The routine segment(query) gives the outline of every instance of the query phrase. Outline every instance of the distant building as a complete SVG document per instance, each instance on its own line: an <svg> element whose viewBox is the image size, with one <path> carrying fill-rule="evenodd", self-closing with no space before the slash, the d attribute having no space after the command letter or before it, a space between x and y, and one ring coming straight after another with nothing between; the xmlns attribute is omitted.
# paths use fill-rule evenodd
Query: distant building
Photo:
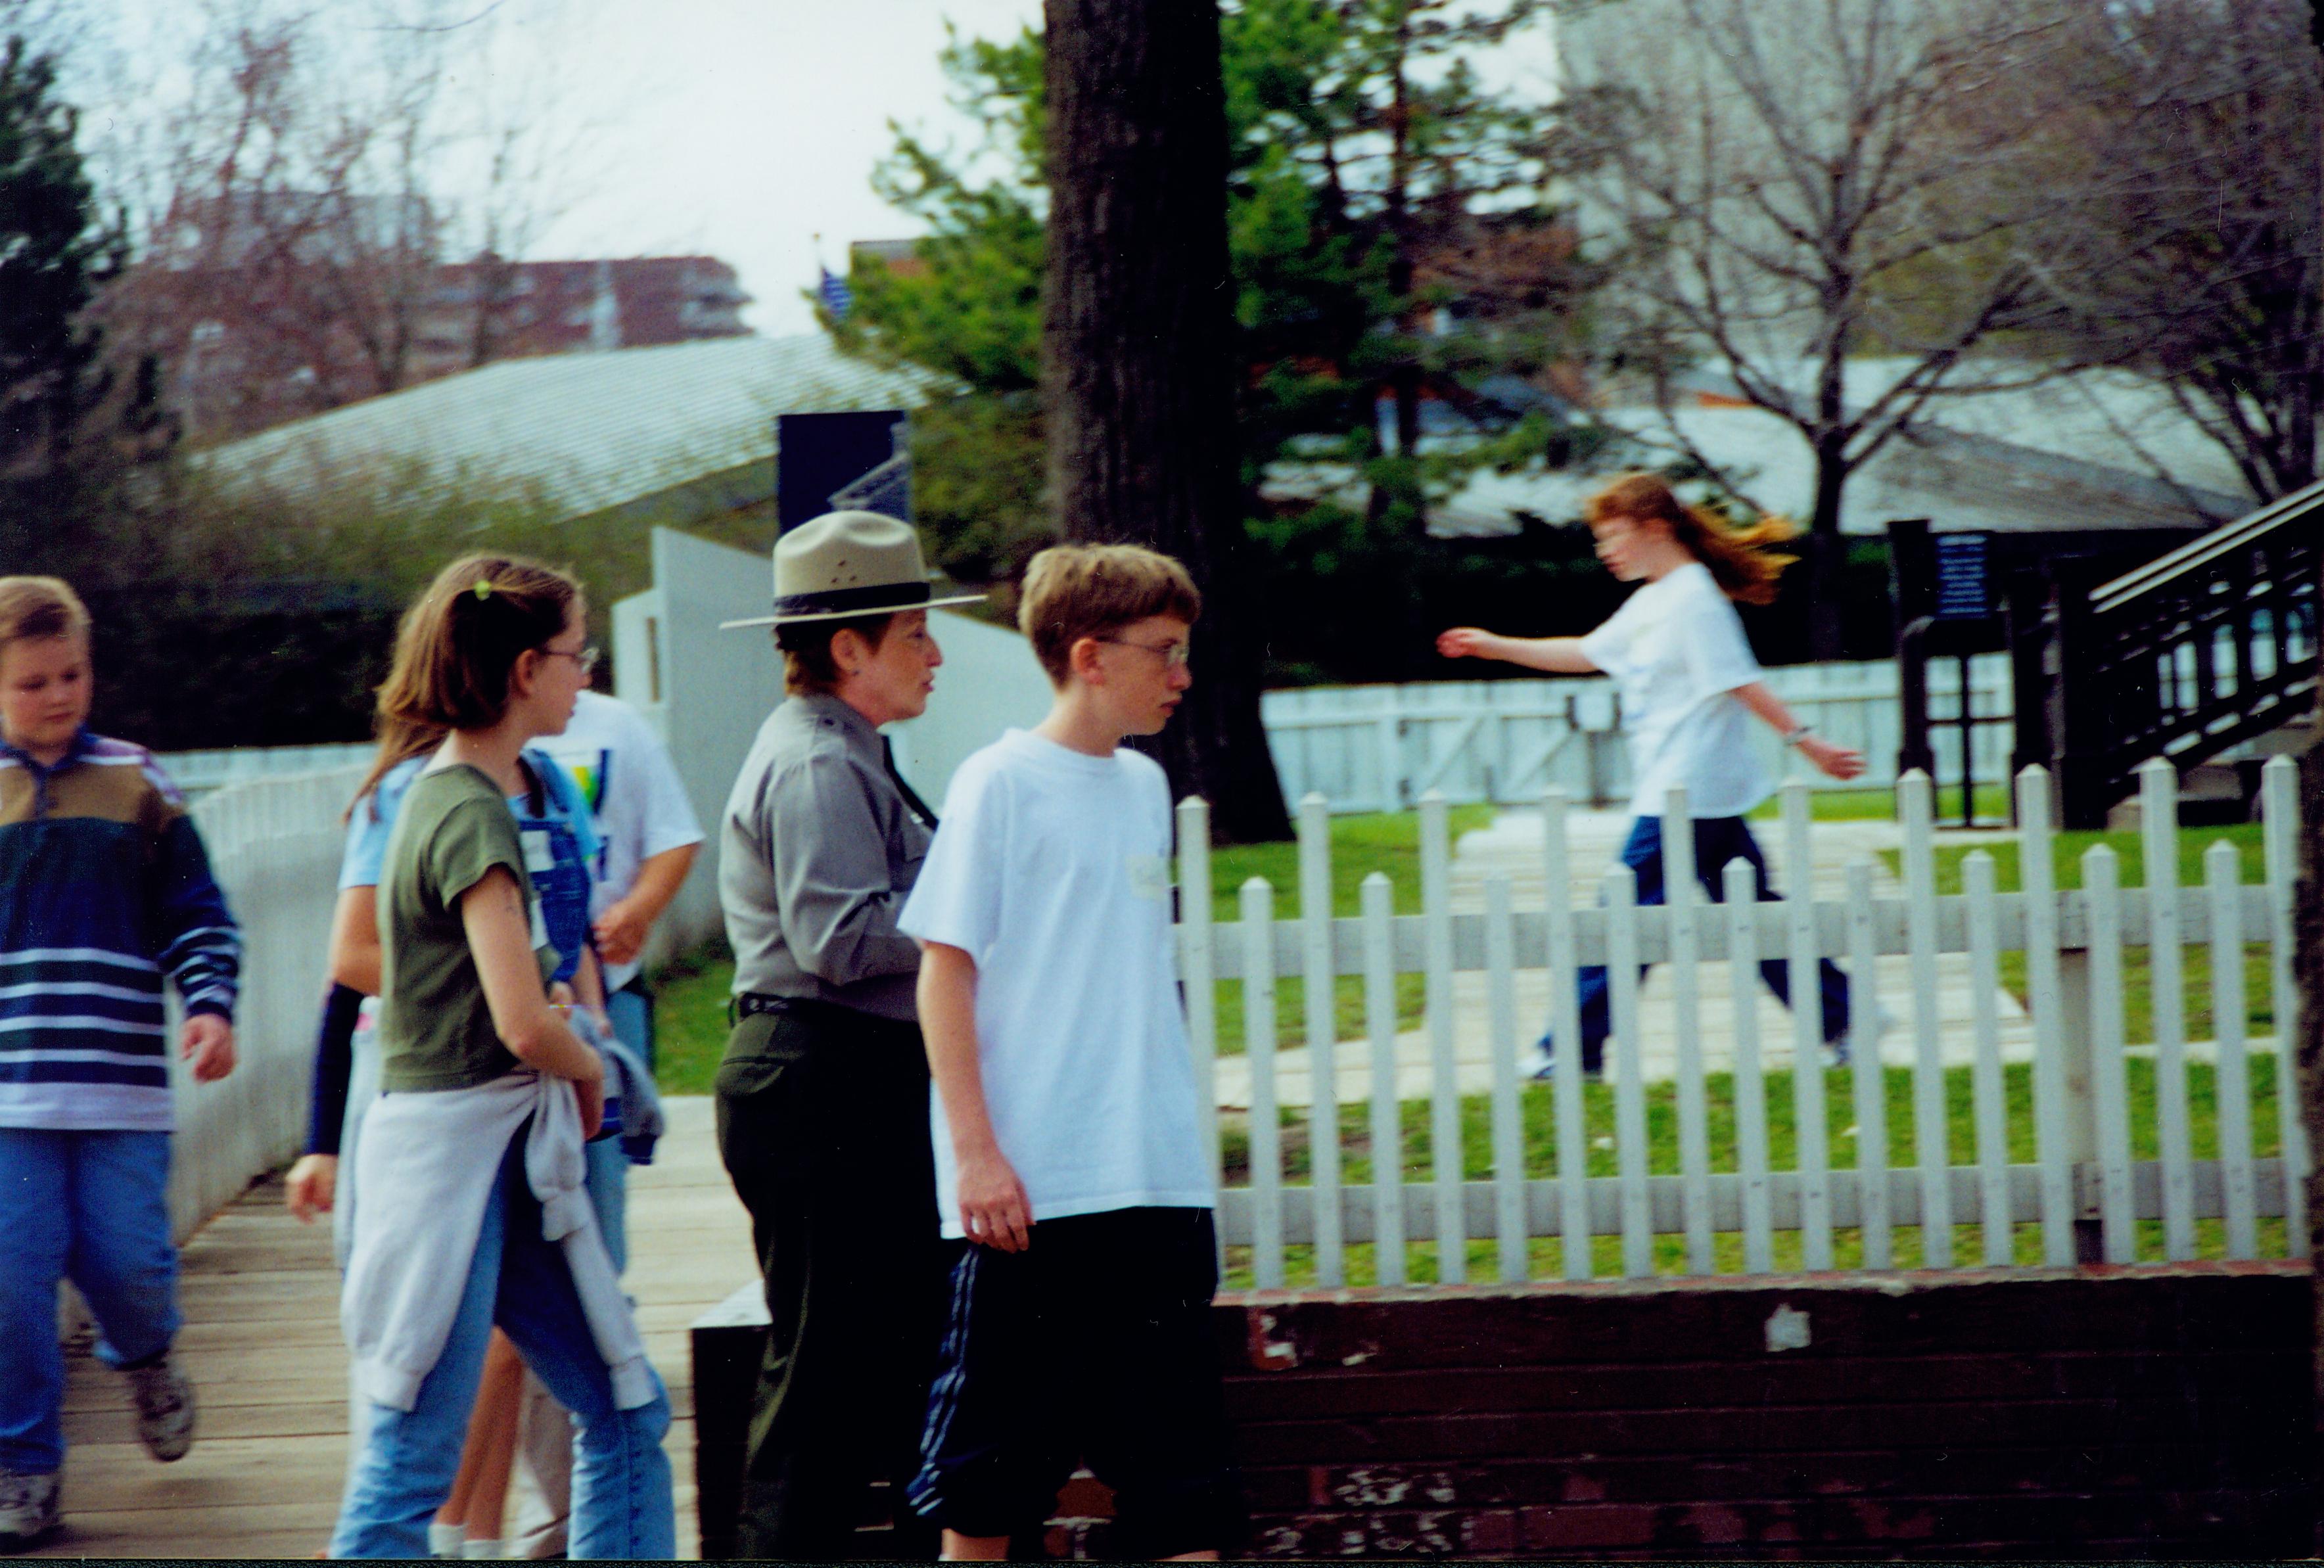
<svg viewBox="0 0 2324 1568"><path fill-rule="evenodd" d="M749 335L740 311L750 300L731 265L710 256L649 257L586 261L512 263L484 254L472 261L438 268L418 320L419 380L496 360L549 354L660 346Z"/></svg>
<svg viewBox="0 0 2324 1568"><path fill-rule="evenodd" d="M117 283L103 308L109 333L127 351L154 355L186 437L198 445L246 434L503 359L747 337L741 311L751 300L728 263L703 255L516 263L486 253L456 264L440 261L441 229L424 201L280 190L222 199L178 201L153 231L146 257Z"/></svg>
<svg viewBox="0 0 2324 1568"><path fill-rule="evenodd" d="M856 241L849 246L851 263L863 260L878 261L896 276L908 278L924 274L927 269L926 261L919 254L920 240L916 239Z"/></svg>

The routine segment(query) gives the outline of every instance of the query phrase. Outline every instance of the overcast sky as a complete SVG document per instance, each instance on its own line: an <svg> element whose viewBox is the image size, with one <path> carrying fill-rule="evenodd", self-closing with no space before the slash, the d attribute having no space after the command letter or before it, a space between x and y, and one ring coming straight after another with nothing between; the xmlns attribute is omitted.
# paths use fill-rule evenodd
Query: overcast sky
<svg viewBox="0 0 2324 1568"><path fill-rule="evenodd" d="M1006 38L1039 20L1041 0L474 0L500 39L490 63L472 60L461 92L522 95L549 81L563 112L586 123L585 158L558 181L554 218L527 251L533 259L702 253L730 262L755 301L746 318L761 333L811 331L812 316L799 291L815 285L818 258L840 272L851 241L914 235L919 226L880 202L869 185L873 165L893 147L892 121L966 147L978 130L949 106L938 61L948 21L967 37ZM84 29L74 80L97 152L110 129L150 120L188 78L182 64L213 17L280 8L279 0L13 0L97 24ZM1488 81L1545 91L1552 55L1545 38L1482 63ZM399 0L320 0L315 10L346 37L365 40L364 18Z"/></svg>

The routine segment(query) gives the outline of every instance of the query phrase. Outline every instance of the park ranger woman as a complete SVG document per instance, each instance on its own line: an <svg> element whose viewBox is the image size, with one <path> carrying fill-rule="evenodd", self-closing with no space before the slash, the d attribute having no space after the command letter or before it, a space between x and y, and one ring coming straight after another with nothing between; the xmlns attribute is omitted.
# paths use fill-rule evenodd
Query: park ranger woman
<svg viewBox="0 0 2324 1568"><path fill-rule="evenodd" d="M721 1155L753 1223L771 1326L753 1402L738 1548L742 1556L816 1560L934 1554L935 1537L902 1507L942 1326L947 1259L935 1206L927 1065L914 1009L919 949L895 924L927 849L934 817L896 771L880 727L924 712L941 659L927 611L981 595L934 599L913 529L879 513L839 511L792 529L773 550L774 613L728 626L773 626L788 696L763 723L723 816L720 892L736 963L733 1029L715 1084ZM877 1480L890 1481L896 1531L862 1535Z"/></svg>

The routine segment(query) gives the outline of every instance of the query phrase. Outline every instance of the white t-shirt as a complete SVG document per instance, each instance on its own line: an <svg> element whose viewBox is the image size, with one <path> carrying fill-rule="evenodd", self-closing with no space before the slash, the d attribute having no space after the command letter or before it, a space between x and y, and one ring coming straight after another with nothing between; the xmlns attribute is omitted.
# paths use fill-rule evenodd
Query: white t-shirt
<svg viewBox="0 0 2324 1568"><path fill-rule="evenodd" d="M593 918L630 892L643 862L669 850L701 842L704 836L669 752L644 717L620 700L589 690L581 694L565 733L533 742L571 774L593 812L602 845L594 872ZM609 992L629 982L641 970L634 962L605 967L604 982Z"/></svg>
<svg viewBox="0 0 2324 1568"><path fill-rule="evenodd" d="M1151 759L1125 749L1098 759L1015 728L962 764L950 783L934 842L898 924L912 936L964 949L977 965L975 1013L982 1084L997 1141L1026 1188L1036 1221L1139 1206L1213 1207L1214 1186L1203 1158L1191 1057L1174 964L1168 871L1172 821L1164 772ZM943 1233L960 1237L956 1167L941 1103L932 1097L932 1124Z"/></svg>
<svg viewBox="0 0 2324 1568"><path fill-rule="evenodd" d="M1749 711L1728 694L1763 678L1738 616L1705 565L1691 562L1638 587L1608 621L1581 640L1583 654L1618 682L1632 764L1634 816L1661 816L1669 789L1683 786L1691 818L1743 816L1765 799L1773 786L1752 740Z"/></svg>

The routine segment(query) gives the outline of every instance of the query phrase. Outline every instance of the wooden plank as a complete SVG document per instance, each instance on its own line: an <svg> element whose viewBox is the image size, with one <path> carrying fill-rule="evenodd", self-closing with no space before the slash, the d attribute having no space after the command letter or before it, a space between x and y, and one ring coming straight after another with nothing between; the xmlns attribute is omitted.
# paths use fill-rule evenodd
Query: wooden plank
<svg viewBox="0 0 2324 1568"><path fill-rule="evenodd" d="M1962 869L1971 914L1969 976L1974 1032L1973 1095L1977 1162L1980 1177L1980 1216L1983 1261L1991 1268L2012 1262L2014 1232L2009 1197L2005 1096L2000 1056L1997 1005L1999 984L1994 902L1996 880L1992 855L1978 849L1965 857Z"/></svg>
<svg viewBox="0 0 2324 1568"><path fill-rule="evenodd" d="M1491 1053L1490 1131L1493 1154L1499 1273L1502 1283L1522 1283L1528 1276L1528 1244L1524 1149L1517 1085L1515 995L1515 947L1512 924L1510 878L1498 870L1484 879L1489 944L1493 960L1489 988L1489 1047Z"/></svg>
<svg viewBox="0 0 2324 1568"><path fill-rule="evenodd" d="M2045 770L2029 766L2017 776L2020 880L2025 900L2025 949L2029 1007L2034 1031L2034 1098L2038 1159L2042 1172L2041 1210L2045 1262L2053 1267L2071 1266L2075 1259L2073 1224L2076 1214L2067 1121L2064 1028L2061 1017L2061 988L2049 779Z"/></svg>
<svg viewBox="0 0 2324 1568"><path fill-rule="evenodd" d="M1466 1231L1462 1193L1463 1176L1455 1042L1455 1002L1452 938L1449 829L1445 798L1433 789L1420 798L1419 821L1422 856L1423 912L1426 941L1426 1019L1433 1074L1431 1099L1431 1148L1436 1205L1434 1230L1440 1283L1459 1283L1466 1279Z"/></svg>
<svg viewBox="0 0 2324 1568"><path fill-rule="evenodd" d="M1863 1262L1867 1268L1882 1269L1893 1265L1893 1242L1890 1219L1885 1075L1875 998L1869 978L1877 972L1871 952L1870 862L1859 857L1849 863L1845 873L1849 909L1850 973L1865 978L1851 987L1851 1038L1854 1042L1850 1073L1857 1131L1855 1157ZM1804 999L1803 982L1794 980L1795 994Z"/></svg>
<svg viewBox="0 0 2324 1568"><path fill-rule="evenodd" d="M1400 1116L1396 1084L1397 1019L1389 938L1392 902L1391 881L1383 872L1369 872L1360 887L1365 944L1365 1004L1371 1066L1370 1132L1376 1274L1382 1286L1402 1285L1406 1277L1406 1249L1403 1224L1404 1161Z"/></svg>
<svg viewBox="0 0 2324 1568"><path fill-rule="evenodd" d="M1180 953L1189 1040L1195 1078L1197 1115L1206 1164L1214 1182L1223 1182L1215 1081L1216 1032L1215 938L1212 918L1213 895L1208 804L1198 797L1189 797L1178 805L1176 814L1179 879Z"/></svg>
<svg viewBox="0 0 2324 1568"><path fill-rule="evenodd" d="M2205 853L2205 874L2213 912L2210 943L2213 1035L2217 1043L2216 1087L2217 1144L2223 1178L2227 1254L2231 1259L2257 1257L2244 975L2244 945L2237 918L2236 891L2240 876L2235 846L2218 840Z"/></svg>
<svg viewBox="0 0 2324 1568"><path fill-rule="evenodd" d="M2149 905L2149 971L2151 1014L2155 1030L2158 1141L2163 1171L2164 1256L2173 1261L2192 1259L2195 1249L2190 1109L2186 1075L2182 953L2176 897L2179 883L2177 852L2177 773L2169 762L2156 758L2140 766L2143 868Z"/></svg>
<svg viewBox="0 0 2324 1568"><path fill-rule="evenodd" d="M2120 933L2118 858L2109 845L2095 844L2082 856L2082 877L2091 926L2089 954L2092 1074L2100 1175L2100 1220L2103 1254L2108 1263L2126 1264L2136 1261L2135 1216L2124 1030L2122 941Z"/></svg>
<svg viewBox="0 0 2324 1568"><path fill-rule="evenodd" d="M1562 1263L1567 1279L1590 1278L1592 1268L1579 1014L1572 929L1566 794L1552 789L1543 798L1544 866L1545 896L1545 955L1551 1007Z"/></svg>
<svg viewBox="0 0 2324 1568"><path fill-rule="evenodd" d="M2270 758L2262 770L2263 826L2271 945L2270 979L2274 1032L2279 1144L2287 1165L2287 1233L2292 1257L2305 1258L2309 1252L2305 1181L2310 1164L2292 1040L2300 1002L2294 976L2295 942L2294 904L2298 873L2298 768L2290 756Z"/></svg>
<svg viewBox="0 0 2324 1568"><path fill-rule="evenodd" d="M1665 796L1662 823L1663 881L1670 921L1672 998L1675 1029L1676 1097L1687 1272L1702 1276L1713 1270L1712 1238L1708 1197L1710 1167L1699 998L1698 951L1701 904L1692 818L1683 788L1674 788Z"/></svg>
<svg viewBox="0 0 2324 1568"><path fill-rule="evenodd" d="M1739 857L1723 869L1724 902L1729 923L1730 987L1733 1006L1735 1109L1738 1169L1743 1184L1743 1224L1746 1272L1763 1275L1774 1269L1769 1194L1766 1110L1757 1026L1757 977L1751 906L1757 896L1756 872Z"/></svg>
<svg viewBox="0 0 2324 1568"><path fill-rule="evenodd" d="M1259 1288L1279 1288L1285 1282L1282 1227L1282 1174L1276 1076L1276 982L1267 943L1272 924L1273 890L1264 879L1252 877L1240 889L1240 910L1245 949L1246 976L1242 983L1246 1056L1251 1071L1249 1144L1253 1210L1253 1277Z"/></svg>
<svg viewBox="0 0 2324 1568"><path fill-rule="evenodd" d="M1950 1268L1953 1262L1952 1217L1950 1212L1944 1082L1941 1048L1936 952L1936 904L1932 788L1927 773L1914 768L1900 777L1895 798L1904 833L1904 865L1913 996L1914 1057L1914 1123L1922 1194L1922 1233L1924 1267Z"/></svg>
<svg viewBox="0 0 2324 1568"><path fill-rule="evenodd" d="M1793 1006L1794 1052L1793 1084L1797 1167L1802 1193L1801 1232L1803 1265L1811 1271L1830 1269L1833 1263L1829 1176L1828 1114L1821 1007ZM1821 950L1812 890L1810 800L1807 784L1795 779L1782 788L1782 808L1791 891L1784 901L1789 981L1794 998L1803 1000L1820 981ZM1873 972L1861 968L1851 974L1851 992L1875 990Z"/></svg>
<svg viewBox="0 0 2324 1568"><path fill-rule="evenodd" d="M1339 1222L1341 1175L1340 1122L1335 1051L1337 1029L1332 941L1333 897L1328 804L1322 795L1311 792L1301 800L1298 822L1300 911L1304 936L1305 1042L1309 1052L1311 1095L1308 1131L1311 1154L1311 1179L1316 1196L1318 1221L1315 1248L1317 1284L1333 1287L1344 1282L1344 1249Z"/></svg>
<svg viewBox="0 0 2324 1568"><path fill-rule="evenodd" d="M1640 1277L1653 1273L1653 1229L1647 1189L1647 1140L1639 1039L1638 973L1635 959L1636 874L1628 865L1617 864L1607 872L1605 881L1610 963L1609 974L1615 1078L1617 1163L1619 1181L1622 1266L1625 1277ZM1579 1055L1579 1039L1570 1047Z"/></svg>

